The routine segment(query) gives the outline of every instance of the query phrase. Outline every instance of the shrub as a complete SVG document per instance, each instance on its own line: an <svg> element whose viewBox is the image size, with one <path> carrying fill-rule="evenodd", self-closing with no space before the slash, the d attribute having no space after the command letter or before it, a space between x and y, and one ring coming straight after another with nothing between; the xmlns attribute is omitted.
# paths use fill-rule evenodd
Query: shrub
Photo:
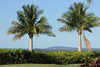
<svg viewBox="0 0 100 67"><path fill-rule="evenodd" d="M12 49L0 49L0 64L15 64L28 63L54 63L55 62L55 58L53 58L53 56L46 54L48 53L36 52L33 51L31 52L27 50L14 49L10 50Z"/></svg>
<svg viewBox="0 0 100 67"><path fill-rule="evenodd" d="M31 52L27 50L15 49L0 49L0 64L15 64L30 63L45 63L43 64L47 63L50 64L48 63L59 64L72 64L79 63L83 63L87 62L87 63L92 61L92 59L94 56L95 55L94 52L60 52L60 51L52 53L54 52L51 52L47 53L43 52L35 52L33 51Z"/></svg>
<svg viewBox="0 0 100 67"><path fill-rule="evenodd" d="M80 66L81 67L100 67L100 59L98 59L96 58L94 63L86 63Z"/></svg>
<svg viewBox="0 0 100 67"><path fill-rule="evenodd" d="M94 57L100 57L100 51L93 51L94 55Z"/></svg>
<svg viewBox="0 0 100 67"><path fill-rule="evenodd" d="M93 61L92 58L94 57L94 53L90 52L63 52L57 51L59 52L49 53L51 54L47 53L50 55L54 56L56 61L55 63L60 64L72 64L79 63L92 62Z"/></svg>
<svg viewBox="0 0 100 67"><path fill-rule="evenodd" d="M91 57L92 58L93 53L87 52L61 52L59 53L58 51L58 54L62 54L61 55L57 55L57 61L65 64L73 64L78 63L91 62L92 61Z"/></svg>

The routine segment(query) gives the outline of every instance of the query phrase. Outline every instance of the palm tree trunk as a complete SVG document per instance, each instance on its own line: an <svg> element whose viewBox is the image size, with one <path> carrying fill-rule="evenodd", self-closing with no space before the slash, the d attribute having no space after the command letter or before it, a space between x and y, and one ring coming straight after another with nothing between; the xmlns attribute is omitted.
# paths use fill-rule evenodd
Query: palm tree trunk
<svg viewBox="0 0 100 67"><path fill-rule="evenodd" d="M32 51L33 49L33 38L31 36L30 40L29 51Z"/></svg>
<svg viewBox="0 0 100 67"><path fill-rule="evenodd" d="M81 31L78 32L79 37L78 44L78 52L81 52Z"/></svg>

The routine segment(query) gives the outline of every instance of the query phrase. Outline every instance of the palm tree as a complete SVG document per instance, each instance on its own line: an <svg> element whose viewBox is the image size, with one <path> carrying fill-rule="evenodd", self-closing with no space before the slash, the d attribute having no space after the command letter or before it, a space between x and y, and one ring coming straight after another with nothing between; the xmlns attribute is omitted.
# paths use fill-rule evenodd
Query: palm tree
<svg viewBox="0 0 100 67"><path fill-rule="evenodd" d="M33 49L33 36L35 36L39 37L40 34L45 34L49 36L55 36L52 31L52 28L47 21L48 20L44 17L42 16L40 19L39 16L44 12L42 10L38 10L38 7L32 4L30 7L29 3L26 7L25 5L21 8L23 8L23 11L17 11L18 19L19 22L15 21L12 21L12 25L14 25L10 28L9 29L7 33L8 34L15 34L14 39L14 40L19 39L26 34L28 34L30 39L29 51L32 51Z"/></svg>
<svg viewBox="0 0 100 67"><path fill-rule="evenodd" d="M58 21L65 24L64 26L60 28L61 33L62 32L65 31L70 32L74 31L74 30L78 32L79 37L78 46L78 51L81 52L81 36L83 32L84 31L88 31L92 33L92 31L93 30L89 29L95 27L100 26L100 23L96 22L99 20L99 17L96 16L92 13L87 14L86 11L88 8L89 7L85 7L83 3L74 3L74 6L70 6L69 9L69 11L64 13L62 16L63 17L56 20ZM84 35L84 39L87 40L87 39ZM90 42L86 41L86 44Z"/></svg>

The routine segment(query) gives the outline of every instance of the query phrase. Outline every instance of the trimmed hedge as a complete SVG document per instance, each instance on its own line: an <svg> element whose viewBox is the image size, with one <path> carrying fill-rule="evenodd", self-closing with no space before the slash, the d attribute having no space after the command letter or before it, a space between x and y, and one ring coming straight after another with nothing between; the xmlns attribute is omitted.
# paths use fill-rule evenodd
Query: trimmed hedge
<svg viewBox="0 0 100 67"><path fill-rule="evenodd" d="M47 53L35 52L33 51L31 52L27 50L11 49L0 49L0 64L16 64L29 63L54 63L56 61L54 57L54 59L49 55L45 54Z"/></svg>
<svg viewBox="0 0 100 67"><path fill-rule="evenodd" d="M92 52L96 55L93 57L99 57L100 59L100 51L94 51Z"/></svg>
<svg viewBox="0 0 100 67"><path fill-rule="evenodd" d="M50 64L48 63L52 64L50 63L55 64L70 64L79 63L83 63L87 62L88 63L92 61L92 58L96 55L92 52L60 52L60 51L52 53L52 52L47 53L43 52L35 52L33 51L31 52L27 50L13 49L0 49L0 64L15 64L30 63L35 63Z"/></svg>
<svg viewBox="0 0 100 67"><path fill-rule="evenodd" d="M58 51L60 52L48 53L48 54L52 56L52 55L56 57L56 63L59 64L70 64L83 63L87 62L88 63L93 61L92 58L93 58L95 54L94 53L86 52L62 52Z"/></svg>

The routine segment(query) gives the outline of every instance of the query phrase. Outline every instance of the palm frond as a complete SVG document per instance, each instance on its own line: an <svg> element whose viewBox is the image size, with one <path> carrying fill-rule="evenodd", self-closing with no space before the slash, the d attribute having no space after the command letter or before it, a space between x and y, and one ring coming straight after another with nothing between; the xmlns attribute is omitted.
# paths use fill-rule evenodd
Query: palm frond
<svg viewBox="0 0 100 67"><path fill-rule="evenodd" d="M42 23L47 23L47 20L43 15L38 22L37 21L36 26Z"/></svg>
<svg viewBox="0 0 100 67"><path fill-rule="evenodd" d="M85 44L89 51L91 51L91 48L89 40L84 36L86 35L83 35L84 40Z"/></svg>
<svg viewBox="0 0 100 67"><path fill-rule="evenodd" d="M70 29L68 26L64 26L60 28L59 31L64 32L72 32L73 31L71 27Z"/></svg>
<svg viewBox="0 0 100 67"><path fill-rule="evenodd" d="M37 27L37 31L38 29L37 34L39 32L41 34L45 34L49 36L54 36L55 38L55 36L52 31L52 27L47 23L40 23Z"/></svg>
<svg viewBox="0 0 100 67"><path fill-rule="evenodd" d="M10 27L7 33L8 35L11 34L15 34L19 32L20 31L16 28L18 27L12 26L14 27Z"/></svg>
<svg viewBox="0 0 100 67"><path fill-rule="evenodd" d="M100 23L92 23L90 24L94 27L100 27Z"/></svg>
<svg viewBox="0 0 100 67"><path fill-rule="evenodd" d="M61 20L60 18L56 20L62 23L68 24L68 22L66 20L62 19Z"/></svg>
<svg viewBox="0 0 100 67"><path fill-rule="evenodd" d="M91 2L92 3L94 2L91 0L86 0L90 7Z"/></svg>
<svg viewBox="0 0 100 67"><path fill-rule="evenodd" d="M21 37L25 35L26 34L18 33L20 34L16 34L14 37L14 41L21 38Z"/></svg>
<svg viewBox="0 0 100 67"><path fill-rule="evenodd" d="M84 28L84 30L92 33L92 30L91 29L87 27L88 28Z"/></svg>
<svg viewBox="0 0 100 67"><path fill-rule="evenodd" d="M84 14L88 8L89 9L88 5L84 10Z"/></svg>
<svg viewBox="0 0 100 67"><path fill-rule="evenodd" d="M82 31L85 27L85 23L84 23L81 28Z"/></svg>

